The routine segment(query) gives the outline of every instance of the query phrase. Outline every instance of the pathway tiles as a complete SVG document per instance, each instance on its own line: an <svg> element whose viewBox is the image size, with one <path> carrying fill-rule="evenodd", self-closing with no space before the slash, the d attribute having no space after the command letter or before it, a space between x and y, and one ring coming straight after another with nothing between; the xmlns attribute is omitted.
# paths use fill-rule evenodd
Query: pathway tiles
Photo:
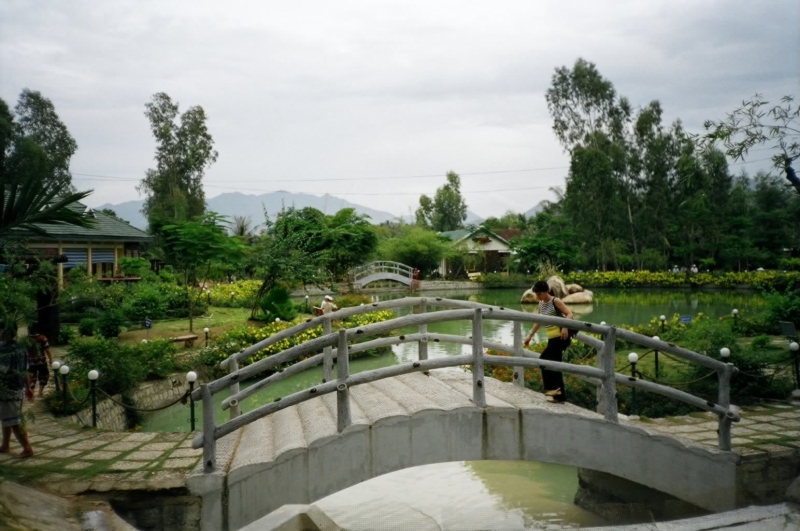
<svg viewBox="0 0 800 531"><path fill-rule="evenodd" d="M800 403L796 402L788 403L769 402L754 406L741 408L741 421L732 425L732 445L737 453L748 456L763 456L767 454L771 456L789 455L794 452L800 452ZM717 416L708 412L699 412L684 416L659 419L640 419L653 429L717 448Z"/></svg>
<svg viewBox="0 0 800 531"><path fill-rule="evenodd" d="M196 466L203 451L191 449L192 433L111 432L71 425L55 421L38 401L28 410L33 413L27 421L27 427L35 453L34 457L22 460L15 458L13 454L0 454L0 476L12 478L58 494L69 495L90 491L101 492L113 490L146 490L183 487L190 471ZM15 445L11 451L20 451Z"/></svg>

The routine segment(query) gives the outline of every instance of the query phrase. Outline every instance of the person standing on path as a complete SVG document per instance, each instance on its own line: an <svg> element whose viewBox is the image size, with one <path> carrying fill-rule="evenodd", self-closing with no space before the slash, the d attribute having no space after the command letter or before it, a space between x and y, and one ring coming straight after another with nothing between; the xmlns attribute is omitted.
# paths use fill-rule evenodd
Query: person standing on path
<svg viewBox="0 0 800 531"><path fill-rule="evenodd" d="M28 372L30 376L30 382L31 390L35 392L36 383L38 382L40 386L38 395L39 399L43 397L43 392L49 380L49 369L52 364L52 358L47 337L39 332L39 328L37 323L32 323L28 328L28 342L27 346L28 356Z"/></svg>
<svg viewBox="0 0 800 531"><path fill-rule="evenodd" d="M24 450L17 457L22 458L32 457L34 453L22 424L21 414L23 397L33 402L33 392L29 385L29 380L27 372L27 354L24 348L20 347L16 340L17 327L15 323L0 323L0 425L2 425L2 444L0 444L0 453L8 453L10 449L10 441L12 432Z"/></svg>
<svg viewBox="0 0 800 531"><path fill-rule="evenodd" d="M539 314L549 316L573 319L573 315L570 309L559 299L555 297L546 281L538 281L532 288L539 301ZM571 342L569 335L569 329L556 326L547 326L546 330L548 343L539 359L562 362L564 352ZM543 383L548 402L562 403L566 401L566 395L562 372L552 371L542 368L542 375ZM529 346L532 338L538 330L540 326L537 322L524 342L525 347Z"/></svg>
<svg viewBox="0 0 800 531"><path fill-rule="evenodd" d="M333 299L330 295L326 295L323 300L320 306L324 315L326 315L335 311L339 308L333 303Z"/></svg>

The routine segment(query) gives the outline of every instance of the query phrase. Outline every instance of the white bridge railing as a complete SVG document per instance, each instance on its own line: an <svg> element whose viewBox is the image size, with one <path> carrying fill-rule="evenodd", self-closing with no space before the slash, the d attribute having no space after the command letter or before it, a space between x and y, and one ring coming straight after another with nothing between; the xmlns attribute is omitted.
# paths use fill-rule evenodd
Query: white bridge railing
<svg viewBox="0 0 800 531"><path fill-rule="evenodd" d="M731 423L740 421L738 407L730 405L730 379L737 370L734 366L657 339L610 326L522 312L478 303L438 298L403 298L356 307L347 308L297 324L230 356L220 364L230 373L193 391L193 399L203 401L203 432L193 439L193 448L203 447L204 472L214 472L217 440L250 423L283 409L328 393L337 393L337 427L340 432L350 425L349 389L354 386L404 374L447 367L472 366L474 405L485 408L484 366L514 366L514 384L524 386L524 368L541 368L575 375L597 386L598 411L610 422L618 422L617 384L662 395L717 414L719 421L718 439L719 449L731 450ZM716 403L674 388L615 372L615 339L620 339L673 355L717 371L719 384ZM541 323L599 335L602 339L580 333L575 338L597 350L597 367L543 360L538 355L523 348L522 323ZM243 414L239 410L240 401L271 384L319 364L323 365L323 380L321 384L279 399ZM418 361L353 374L349 374L349 354L370 349L410 342L418 343ZM416 313L386 321L332 333L332 321L375 311L411 306ZM238 364L262 349L318 325L323 327L323 335L242 368ZM513 321L513 345L483 339L483 320ZM472 335L468 337L427 332L428 324L455 320L472 320ZM428 359L428 344L432 341L473 345L471 354ZM213 395L229 387L232 395L222 401L222 408L230 410L230 419L218 426ZM311 356L263 379L243 391L239 389L240 382L305 356ZM417 326L417 333L373 339L353 344L353 340L360 340L411 326ZM510 354L502 356L484 354L487 348ZM337 375L333 375L333 359L337 360ZM428 313L430 307L448 308Z"/></svg>
<svg viewBox="0 0 800 531"><path fill-rule="evenodd" d="M375 261L355 268L350 272L353 284L361 286L369 282L382 278L401 281L410 284L413 280L413 268L405 264L392 261Z"/></svg>

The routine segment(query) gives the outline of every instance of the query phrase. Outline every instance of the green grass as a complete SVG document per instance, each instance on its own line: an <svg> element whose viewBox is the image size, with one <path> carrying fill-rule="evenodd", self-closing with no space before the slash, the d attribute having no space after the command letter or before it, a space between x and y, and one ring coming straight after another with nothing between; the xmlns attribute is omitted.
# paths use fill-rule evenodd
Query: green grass
<svg viewBox="0 0 800 531"><path fill-rule="evenodd" d="M204 337L203 328L208 327L212 335L222 333L226 328L246 322L250 316L250 309L243 308L209 307L207 313L194 319L194 331L189 331L189 318L153 322L153 327L148 331L141 328L131 329L121 334L119 338L121 342L138 342L145 338L154 339L167 338L191 334L192 333L198 336L199 341L203 341Z"/></svg>

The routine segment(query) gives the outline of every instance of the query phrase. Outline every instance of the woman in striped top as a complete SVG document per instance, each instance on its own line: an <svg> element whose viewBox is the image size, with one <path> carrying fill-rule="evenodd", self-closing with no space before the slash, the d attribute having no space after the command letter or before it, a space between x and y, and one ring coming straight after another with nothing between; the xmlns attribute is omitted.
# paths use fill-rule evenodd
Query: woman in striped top
<svg viewBox="0 0 800 531"><path fill-rule="evenodd" d="M569 308L559 299L555 297L546 281L538 281L532 288L539 301L539 314L544 315L572 319L573 315ZM547 326L546 331L548 343L540 358L546 360L563 362L563 353L570 344L569 329L556 326ZM543 383L548 402L566 402L566 395L563 380L563 376L561 372L542 369ZM529 346L531 340L538 330L540 326L537 322L524 342L525 347Z"/></svg>

